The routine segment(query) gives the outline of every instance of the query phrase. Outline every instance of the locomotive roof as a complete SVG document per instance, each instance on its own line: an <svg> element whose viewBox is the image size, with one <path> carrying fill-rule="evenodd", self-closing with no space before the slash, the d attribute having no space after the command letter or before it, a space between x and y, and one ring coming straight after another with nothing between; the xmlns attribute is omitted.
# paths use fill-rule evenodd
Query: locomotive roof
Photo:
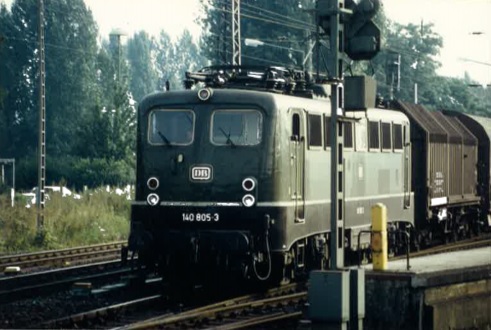
<svg viewBox="0 0 491 330"><path fill-rule="evenodd" d="M226 65L217 65L203 68L196 72L185 72L186 78L184 82L186 89L200 84L206 87L219 88L229 88L255 90L310 98L319 97L328 97L328 92L321 85L315 83L308 72L295 69L277 66L248 66Z"/></svg>
<svg viewBox="0 0 491 330"><path fill-rule="evenodd" d="M282 109L295 108L324 113L329 116L331 112L330 98L318 99L311 99L275 93L270 93L262 91L230 88L224 89L219 88L215 89L210 89L213 94L211 98L214 104L228 104L245 105L259 105L266 109L273 109L278 108ZM161 92L157 92L146 96L139 104L139 111L141 116L154 107L168 105L173 107L180 106L184 107L190 105L200 104L207 101L201 101L198 96L199 90L179 90L181 91ZM346 110L346 117L358 118L361 116L366 116L372 119L384 119L401 121L408 120L406 115L397 109L373 108L368 108L363 111L357 110L354 111Z"/></svg>
<svg viewBox="0 0 491 330"><path fill-rule="evenodd" d="M212 94L210 98L215 105L220 103L229 104L248 105L252 104L259 105L265 108L286 107L307 108L313 108L319 111L330 113L330 105L329 98L321 99L309 99L274 93L270 93L254 90L249 90L229 88L225 89L220 88L214 89L209 89ZM173 106L197 104L207 102L199 99L198 94L200 90L179 90L181 91L161 92L157 92L146 96L139 104L139 112L145 113L150 109L159 106L166 105Z"/></svg>

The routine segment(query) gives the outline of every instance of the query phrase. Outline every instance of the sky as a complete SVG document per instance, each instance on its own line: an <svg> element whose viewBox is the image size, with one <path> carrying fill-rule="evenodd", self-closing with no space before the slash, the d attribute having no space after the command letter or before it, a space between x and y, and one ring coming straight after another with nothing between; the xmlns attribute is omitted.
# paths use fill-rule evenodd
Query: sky
<svg viewBox="0 0 491 330"><path fill-rule="evenodd" d="M491 84L491 21L489 17L491 13L491 0L382 0L387 16L398 23L409 24L434 23L434 31L443 37L443 48L438 59L442 64L439 73L446 76L463 77L465 72L469 73L472 78L482 84ZM102 36L107 36L115 28L124 30L129 36L141 29L155 35L163 29L174 38L178 37L186 27L195 36L199 35L201 31L195 20L200 9L199 0L83 0L92 11ZM14 0L0 0L8 5ZM471 61L486 63L480 64ZM483 34L471 34L477 32Z"/></svg>

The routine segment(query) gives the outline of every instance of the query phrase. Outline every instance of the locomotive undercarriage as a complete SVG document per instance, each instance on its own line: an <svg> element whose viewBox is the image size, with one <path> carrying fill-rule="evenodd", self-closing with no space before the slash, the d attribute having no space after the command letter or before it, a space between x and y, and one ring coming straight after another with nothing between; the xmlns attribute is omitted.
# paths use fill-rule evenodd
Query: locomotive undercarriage
<svg viewBox="0 0 491 330"><path fill-rule="evenodd" d="M329 265L329 233L321 234L297 240L288 251L271 251L269 245L269 238L268 231L258 234L253 234L249 232L221 232L215 231L183 234L176 231L168 233L167 237L157 240L166 243L158 245L149 235L145 235L147 242L154 241L152 245L141 246L138 251L141 267L145 268L145 272L157 272L174 288L182 291L184 286L224 287L230 284L243 282L271 284L284 284L307 278L310 271L318 269L327 269ZM405 253L407 244L402 228L408 230L407 222L389 223L388 237L390 255ZM362 246L360 251L351 249L346 239L345 265L356 265L361 255L362 263L371 261L371 252L369 246Z"/></svg>
<svg viewBox="0 0 491 330"><path fill-rule="evenodd" d="M275 283L287 284L295 280L305 279L308 277L310 270L321 269L325 269L328 265L328 234L320 234L310 237L301 239L295 242L288 251L275 253L273 256L273 269L274 269L271 280Z"/></svg>
<svg viewBox="0 0 491 330"><path fill-rule="evenodd" d="M329 268L329 233L323 233L296 240L287 251L270 250L269 221L265 221L265 227L255 231L214 231L182 232L177 230L166 232L165 237L153 238L150 232L142 232L141 241L146 243L138 247L139 261L147 272L155 271L162 275L165 281L171 282L171 287L182 292L184 286L200 286L223 288L241 283L262 284L266 285L290 282L307 278L310 270ZM479 209L473 206L463 206L449 209L434 209L426 228L415 228L411 223L404 221L392 221L387 224L389 256L405 254L409 244L411 252L438 243L452 241L478 235L484 223L479 222ZM345 243L345 265L370 262L372 258L370 245L366 242L359 247L347 238L351 236L348 228Z"/></svg>
<svg viewBox="0 0 491 330"><path fill-rule="evenodd" d="M288 283L295 280L306 279L311 270L327 268L328 262L328 241L326 233L298 240L291 247L288 251L271 251L269 243L269 230L259 233L230 231L202 231L193 233L176 231L167 232L164 237L154 238L149 232L141 233L145 243L136 248L142 275L154 272L162 275L164 282L168 282L173 289L183 291L192 287L203 286L210 288L217 287L222 289L228 285L248 282L256 285L262 283L267 286L271 284ZM135 244L131 250L135 250Z"/></svg>
<svg viewBox="0 0 491 330"><path fill-rule="evenodd" d="M370 238L372 233L369 224L365 227L357 230L352 233L352 229L346 229L345 256L345 265L350 266L350 265L365 264L372 261L372 255ZM389 221L387 224L387 242L388 256L392 256L401 255L407 253L408 247L411 251L415 249L417 233L412 223L407 221Z"/></svg>

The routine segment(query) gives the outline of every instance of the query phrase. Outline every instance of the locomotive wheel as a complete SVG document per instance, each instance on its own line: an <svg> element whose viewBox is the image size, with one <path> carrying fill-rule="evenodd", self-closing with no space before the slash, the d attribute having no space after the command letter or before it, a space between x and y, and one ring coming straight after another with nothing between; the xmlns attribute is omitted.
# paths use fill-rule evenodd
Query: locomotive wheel
<svg viewBox="0 0 491 330"><path fill-rule="evenodd" d="M424 243L424 238L422 233L420 232L412 231L411 234L411 246L412 250L417 252L421 250L422 246Z"/></svg>
<svg viewBox="0 0 491 330"><path fill-rule="evenodd" d="M291 283L294 278L294 273L293 260L289 252L285 254L273 255L273 265L271 277L270 282L276 285L282 285Z"/></svg>
<svg viewBox="0 0 491 330"><path fill-rule="evenodd" d="M433 240L433 236L431 231L423 230L420 231L419 230L416 236L417 246L418 244L418 250L425 249L431 246Z"/></svg>
<svg viewBox="0 0 491 330"><path fill-rule="evenodd" d="M453 243L458 241L458 234L456 228L453 228L447 235L447 242L449 243Z"/></svg>
<svg viewBox="0 0 491 330"><path fill-rule="evenodd" d="M473 220L471 228L472 227L470 231L471 235L476 236L477 236L481 235L482 229L481 231L481 226L479 221L474 221Z"/></svg>

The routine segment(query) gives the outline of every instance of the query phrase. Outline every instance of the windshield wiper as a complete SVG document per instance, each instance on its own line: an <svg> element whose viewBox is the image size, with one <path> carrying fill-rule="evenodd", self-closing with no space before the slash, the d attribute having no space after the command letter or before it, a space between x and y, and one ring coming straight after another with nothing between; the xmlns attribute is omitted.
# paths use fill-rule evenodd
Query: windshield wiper
<svg viewBox="0 0 491 330"><path fill-rule="evenodd" d="M230 137L230 133L227 134L220 126L219 129L223 134L226 138L226 143L231 145L232 147L236 147L236 144L232 141Z"/></svg>
<svg viewBox="0 0 491 330"><path fill-rule="evenodd" d="M159 130L157 130L158 135L159 135L162 140L166 145L167 146L171 146L171 143L170 142L163 133Z"/></svg>

